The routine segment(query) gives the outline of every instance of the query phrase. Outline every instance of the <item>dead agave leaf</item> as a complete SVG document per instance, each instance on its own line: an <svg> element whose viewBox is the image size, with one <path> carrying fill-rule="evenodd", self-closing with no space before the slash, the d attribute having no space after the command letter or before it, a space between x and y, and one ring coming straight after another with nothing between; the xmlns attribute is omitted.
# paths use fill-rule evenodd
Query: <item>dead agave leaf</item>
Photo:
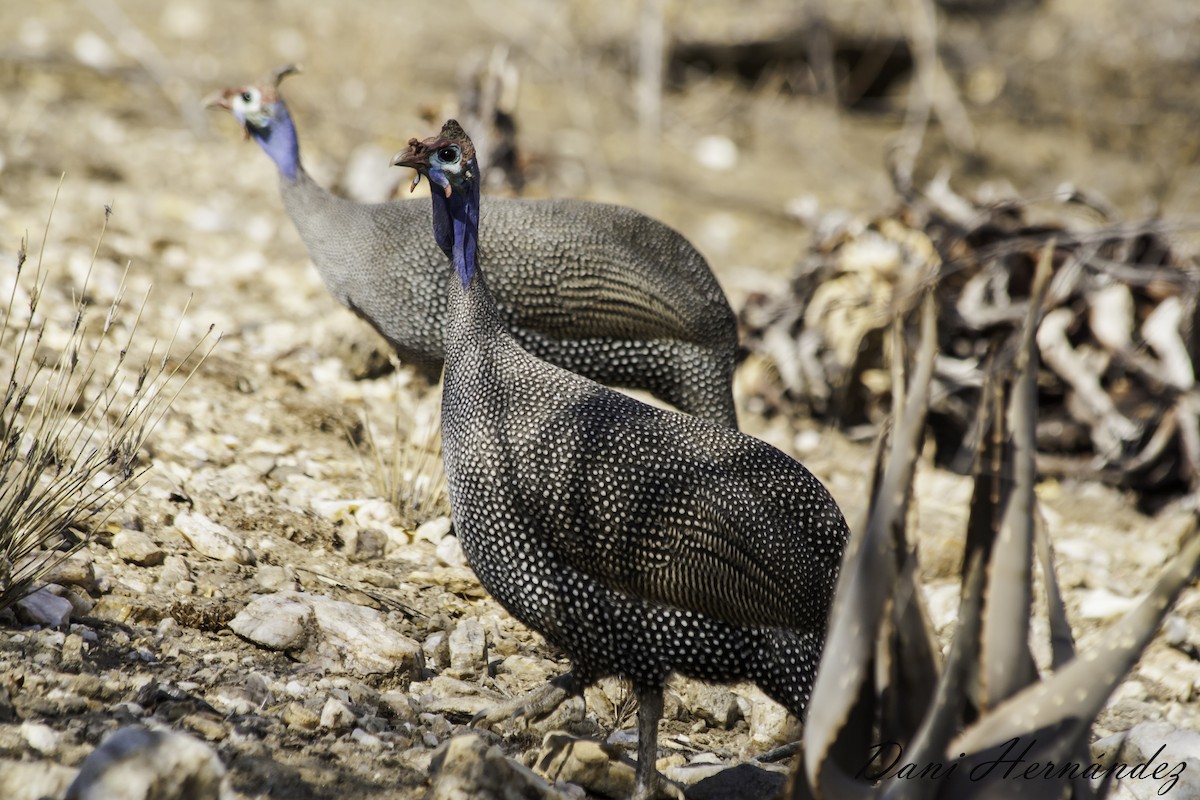
<svg viewBox="0 0 1200 800"><path fill-rule="evenodd" d="M1084 733L1117 685L1136 662L1156 631L1163 616L1180 591L1191 581L1200 566L1200 535L1194 534L1181 551L1168 565L1147 597L1111 628L1100 645L1079 655L1052 676L1023 690L965 731L952 745L951 751L976 752L1013 738L1073 719L1082 721Z"/></svg>
<svg viewBox="0 0 1200 800"><path fill-rule="evenodd" d="M988 764L1002 758L1081 765L1052 779L1019 782L1022 796L1038 798L1092 798L1106 795L1110 780L1095 789L1080 773L1090 759L1086 744L1090 726L1111 693L1151 639L1163 614L1200 566L1200 534L1194 534L1164 572L1148 597L1114 626L1102 647L1078 656L1054 572L1052 550L1036 510L1034 438L1037 412L1035 331L1050 278L1053 245L1042 251L1021 340L1018 373L1009 392L1003 380L990 380L985 387L974 490L968 527L958 628L939 676L934 652L906 676L899 666L909 652L921 654L921 616L916 602L915 555L905 544L904 524L925 410L936 335L931 301L923 307L921 347L911 381L895 393L893 413L898 419L887 456L877 455L875 487L862 534L851 539L839 581L825 654L816 681L804 736L805 758L795 771L788 797L859 798L1008 798L1014 790L1013 780ZM1049 610L1054 675L1039 681L1029 644L1034 558L1041 564ZM868 759L875 743L894 733L903 746L903 763L942 766L916 775L872 774ZM898 686L915 687L905 708Z"/></svg>
<svg viewBox="0 0 1200 800"><path fill-rule="evenodd" d="M835 763L831 755L838 744L848 738L863 741L862 718L856 726L847 725L867 695L864 690L870 680L876 640L883 622L887 603L898 573L893 550L894 529L903 525L924 421L936 345L936 311L932 297L927 295L922 307L920 352L908 391L905 410L892 436L892 446L861 535L852 537L843 564L830 620L829 635L814 688L805 728L805 769L813 786L836 788L832 796L859 796L864 787L847 771L852 762ZM862 749L849 756L861 762ZM870 719L866 719L867 740L870 736Z"/></svg>
<svg viewBox="0 0 1200 800"><path fill-rule="evenodd" d="M1032 577L1036 479L1037 353L1034 340L1042 305L1051 278L1054 244L1053 240L1044 248L1038 264L1016 362L1017 375L1008 404L1008 427L1012 440L1003 443L1004 462L1011 465L1012 485L1006 493L999 534L991 547L984 601L980 663L982 704L988 708L1036 680L1037 670L1029 644L1029 623L1032 613Z"/></svg>

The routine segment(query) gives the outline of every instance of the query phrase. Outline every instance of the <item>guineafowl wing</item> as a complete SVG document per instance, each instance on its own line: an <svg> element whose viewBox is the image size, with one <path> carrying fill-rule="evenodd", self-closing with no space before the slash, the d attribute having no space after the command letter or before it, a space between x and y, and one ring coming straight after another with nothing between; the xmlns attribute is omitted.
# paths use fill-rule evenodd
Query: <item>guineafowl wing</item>
<svg viewBox="0 0 1200 800"><path fill-rule="evenodd" d="M701 320L711 326L723 321L733 326L733 314L703 257L677 232L629 208L578 201L549 201L485 200L481 208L480 259L501 312L509 322L558 338L611 337L629 339L679 338L690 341L708 341L713 335L711 328L698 328Z"/></svg>
<svg viewBox="0 0 1200 800"><path fill-rule="evenodd" d="M764 442L708 422L651 407L597 386L595 390L547 417L544 440L555 445L522 461L534 472L522 485L540 488L525 501L543 507L531 517L551 520L546 541L573 568L614 590L741 625L804 628L822 624L848 530L841 513L822 485L799 463ZM553 481L550 474L561 469L574 476L572 481ZM551 494L539 489L553 484Z"/></svg>

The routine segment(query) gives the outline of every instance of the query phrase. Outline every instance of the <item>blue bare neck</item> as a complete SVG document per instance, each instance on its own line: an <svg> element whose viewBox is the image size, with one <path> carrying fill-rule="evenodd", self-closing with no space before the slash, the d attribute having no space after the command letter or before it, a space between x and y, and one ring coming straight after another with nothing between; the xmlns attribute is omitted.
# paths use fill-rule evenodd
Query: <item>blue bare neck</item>
<svg viewBox="0 0 1200 800"><path fill-rule="evenodd" d="M480 192L477 177L464 189L456 188L448 199L440 187L431 183L434 236L440 248L447 254L464 287L468 285L477 268L477 247ZM478 168L473 165L471 171L478 176Z"/></svg>
<svg viewBox="0 0 1200 800"><path fill-rule="evenodd" d="M280 100L273 106L271 123L264 127L249 126L248 131L277 166L281 174L289 180L295 180L300 163L298 140L294 124L285 104Z"/></svg>

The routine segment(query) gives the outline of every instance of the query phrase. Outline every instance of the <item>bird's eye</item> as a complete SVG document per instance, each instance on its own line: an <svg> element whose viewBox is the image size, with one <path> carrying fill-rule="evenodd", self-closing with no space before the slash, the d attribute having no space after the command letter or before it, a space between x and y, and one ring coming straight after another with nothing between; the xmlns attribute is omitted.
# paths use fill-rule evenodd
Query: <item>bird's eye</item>
<svg viewBox="0 0 1200 800"><path fill-rule="evenodd" d="M258 89L253 87L248 87L241 90L233 99L234 106L243 111L248 113L257 111L261 102L261 96Z"/></svg>
<svg viewBox="0 0 1200 800"><path fill-rule="evenodd" d="M444 162L455 162L459 157L459 149L455 146L447 146L438 150L437 154L439 159Z"/></svg>

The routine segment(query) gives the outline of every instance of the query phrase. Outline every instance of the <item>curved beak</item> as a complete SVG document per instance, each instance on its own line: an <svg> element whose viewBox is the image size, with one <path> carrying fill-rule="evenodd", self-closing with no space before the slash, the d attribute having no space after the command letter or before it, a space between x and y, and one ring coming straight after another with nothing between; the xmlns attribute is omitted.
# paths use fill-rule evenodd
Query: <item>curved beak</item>
<svg viewBox="0 0 1200 800"><path fill-rule="evenodd" d="M231 89L223 89L212 93L203 99L205 109L219 108L232 113L232 106L231 97L235 94L235 90ZM251 131L248 124L243 120L239 120L242 125L244 140L249 139Z"/></svg>
<svg viewBox="0 0 1200 800"><path fill-rule="evenodd" d="M214 92L203 99L204 108L219 108L231 111L230 90L226 89Z"/></svg>
<svg viewBox="0 0 1200 800"><path fill-rule="evenodd" d="M415 139L410 141L409 146L404 150L397 153L390 162L392 166L408 167L418 169L422 166L428 166L428 158L423 148Z"/></svg>
<svg viewBox="0 0 1200 800"><path fill-rule="evenodd" d="M417 149L410 145L409 147L395 155L391 162L391 166L397 166L413 168L416 173L410 185L410 193L414 192L421 180L421 174L420 170L421 166L428 164L427 158L424 158L417 154Z"/></svg>
<svg viewBox="0 0 1200 800"><path fill-rule="evenodd" d="M410 186L410 194L419 185L423 169L429 169L429 150L427 145L415 139L410 140L409 145L406 149L396 154L392 160L391 165L411 168L418 170ZM443 179L438 181L431 173L429 177L431 185L435 184L441 186L447 199L451 196L451 184Z"/></svg>

